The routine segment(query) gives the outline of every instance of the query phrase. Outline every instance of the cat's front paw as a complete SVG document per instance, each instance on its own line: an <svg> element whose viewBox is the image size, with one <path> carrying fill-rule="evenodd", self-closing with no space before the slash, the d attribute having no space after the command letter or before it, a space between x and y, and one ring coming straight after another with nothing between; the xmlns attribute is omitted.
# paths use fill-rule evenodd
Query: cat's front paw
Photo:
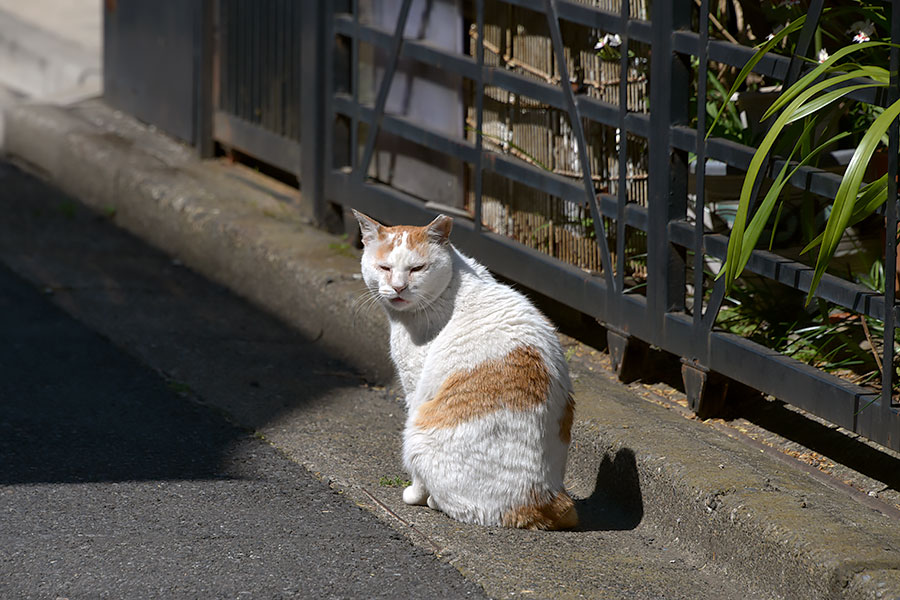
<svg viewBox="0 0 900 600"><path fill-rule="evenodd" d="M413 484L405 488L402 495L403 500L406 504L413 505L426 505L429 495L424 486L418 482L414 482Z"/></svg>

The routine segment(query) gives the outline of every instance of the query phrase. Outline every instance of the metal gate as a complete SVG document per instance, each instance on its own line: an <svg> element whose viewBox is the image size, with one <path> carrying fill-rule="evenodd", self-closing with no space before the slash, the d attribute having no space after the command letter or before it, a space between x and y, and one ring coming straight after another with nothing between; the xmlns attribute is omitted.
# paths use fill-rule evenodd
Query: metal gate
<svg viewBox="0 0 900 600"><path fill-rule="evenodd" d="M396 0L394 22L388 27L371 16L371 1L250 2L219 0L212 137L298 175L303 196L323 219L333 205L358 208L387 223L423 223L443 211L457 216L453 242L500 274L598 319L607 329L611 357L621 376L628 378L643 345L650 344L682 357L685 387L693 409L703 414L715 410L725 381L738 381L892 448L900 450L900 412L896 403L894 344L897 309L892 284L882 292L827 274L817 289L816 298L883 323L881 387L857 384L722 329L716 323L726 297L724 281L706 272L708 264L725 260L728 234L705 225L711 160L745 172L755 148L703 135L708 124L705 111L692 112L692 98L706 98L709 62L741 69L755 49L709 38L709 0L642 3L638 0L471 0ZM391 86L402 86L430 71L460 80L459 133L451 133L438 122L390 104ZM388 139L405 141L412 160L424 160L457 181L464 192L460 202L449 202L401 184L379 153L391 153ZM812 268L793 257L756 249L746 268L757 277L803 293L810 289ZM455 8L463 17L465 42L456 49L432 43L423 20L438 3ZM805 167L790 181L794 187L833 199L841 177L827 170ZM768 54L753 71L779 81L793 82L804 69L801 58ZM805 55L823 7L822 0L811 0L797 54ZM883 105L897 94L898 50L891 50L892 81L888 98L857 96L860 101ZM896 184L892 182L884 215L886 231L897 231ZM897 123L893 124L887 173L889 182L897 181ZM896 238L886 235L884 272L896 271ZM893 40L900 40L900 11L887 11ZM616 52L597 59L602 40L615 43ZM410 62L423 69L411 76Z"/></svg>

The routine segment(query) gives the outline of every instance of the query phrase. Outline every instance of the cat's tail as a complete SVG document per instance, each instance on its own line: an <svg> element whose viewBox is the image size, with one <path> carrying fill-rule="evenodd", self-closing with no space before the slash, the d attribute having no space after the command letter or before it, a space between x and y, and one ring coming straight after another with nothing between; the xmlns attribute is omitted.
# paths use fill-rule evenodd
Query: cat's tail
<svg viewBox="0 0 900 600"><path fill-rule="evenodd" d="M504 526L524 529L553 530L572 529L578 525L578 515L572 499L566 491L562 490L553 494L533 494L534 498L533 503L512 509L503 514L501 522Z"/></svg>

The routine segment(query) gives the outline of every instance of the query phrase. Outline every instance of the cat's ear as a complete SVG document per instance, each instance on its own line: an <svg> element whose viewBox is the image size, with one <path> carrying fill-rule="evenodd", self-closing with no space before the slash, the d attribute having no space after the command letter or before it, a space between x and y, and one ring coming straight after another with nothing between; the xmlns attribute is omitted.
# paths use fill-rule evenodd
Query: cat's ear
<svg viewBox="0 0 900 600"><path fill-rule="evenodd" d="M450 234L452 227L452 218L442 214L437 217L430 223L426 227L426 231L430 239L440 244L444 244L448 243Z"/></svg>
<svg viewBox="0 0 900 600"><path fill-rule="evenodd" d="M357 219L359 223L361 232L361 239L364 245L380 237L383 226L375 220L352 208L354 215Z"/></svg>

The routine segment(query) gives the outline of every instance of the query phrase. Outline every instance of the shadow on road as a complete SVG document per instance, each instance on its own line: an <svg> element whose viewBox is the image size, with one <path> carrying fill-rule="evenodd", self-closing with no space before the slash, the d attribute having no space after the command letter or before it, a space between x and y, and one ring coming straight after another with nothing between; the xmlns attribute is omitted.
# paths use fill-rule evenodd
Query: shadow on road
<svg viewBox="0 0 900 600"><path fill-rule="evenodd" d="M170 384L58 309L32 287L4 268L0 268L0 328L4 339L0 347L0 362L6 375L0 387L0 484L129 480L222 478L223 453L246 434L219 418L180 398Z"/></svg>
<svg viewBox="0 0 900 600"><path fill-rule="evenodd" d="M594 491L588 498L575 501L580 519L579 531L594 531L633 530L639 525L643 517L643 503L634 451L624 447L612 455L608 453L604 456L597 473Z"/></svg>
<svg viewBox="0 0 900 600"><path fill-rule="evenodd" d="M219 395L233 398L246 408L239 422L257 428L299 404L314 408L332 388L358 385L359 376L306 337L272 318L249 308L247 303L109 223L110 215L98 215L63 193L5 163L0 163L0 185L4 216L0 226L0 255L16 272L0 266L0 454L0 484L101 481L176 480L228 477L228 461L247 432L230 424L222 415L184 399L195 395L187 381L200 381ZM101 334L105 331L129 348L124 352ZM144 356L154 359L152 369L142 362ZM44 293L34 288L36 280L46 287Z"/></svg>

